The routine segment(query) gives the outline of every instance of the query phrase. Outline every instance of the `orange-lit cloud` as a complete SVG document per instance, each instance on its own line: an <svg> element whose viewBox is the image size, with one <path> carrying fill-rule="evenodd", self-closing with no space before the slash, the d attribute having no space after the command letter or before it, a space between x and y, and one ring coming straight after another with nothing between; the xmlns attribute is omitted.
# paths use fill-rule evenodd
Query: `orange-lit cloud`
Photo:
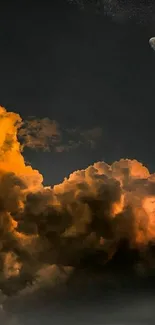
<svg viewBox="0 0 155 325"><path fill-rule="evenodd" d="M60 184L56 185L52 188L43 186L43 177L38 171L25 164L21 146L17 137L22 121L18 114L8 112L1 106L0 111L0 263L1 267L0 278L0 286L5 294L12 294L19 291L23 292L34 285L34 289L44 282L45 274L54 281L56 272L63 279L69 276L71 270L73 271L78 265L84 261L88 251L94 253L99 250L101 255L100 263L104 265L113 257L121 240L127 239L131 248L135 247L142 251L147 248L150 242L155 240L155 176L150 174L147 168L135 160L122 159L109 165L104 162L98 162L88 168L74 172ZM52 135L48 129L48 134Z"/></svg>

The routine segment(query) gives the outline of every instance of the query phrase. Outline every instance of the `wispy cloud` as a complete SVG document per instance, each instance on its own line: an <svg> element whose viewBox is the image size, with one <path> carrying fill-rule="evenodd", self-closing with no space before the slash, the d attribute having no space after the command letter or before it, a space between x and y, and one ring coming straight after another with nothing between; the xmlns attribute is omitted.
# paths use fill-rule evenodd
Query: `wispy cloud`
<svg viewBox="0 0 155 325"><path fill-rule="evenodd" d="M74 150L81 146L86 145L90 147L90 148L94 148L99 140L102 136L102 129L99 127L95 127L87 129L82 129L78 127L71 129L73 128L68 129L64 129L60 127L59 123L54 120L48 119L50 118L37 119L34 117L32 117L27 120L22 122L20 126L19 133L18 135L22 142L22 146L23 150L26 147L37 150L41 149L45 151L53 151L60 152Z"/></svg>
<svg viewBox="0 0 155 325"><path fill-rule="evenodd" d="M58 143L60 142L61 134L58 123L54 120L50 120L49 118L45 118L41 119L32 118L23 122L19 131L19 137L22 139L23 143L23 147L27 147L31 148L49 150Z"/></svg>

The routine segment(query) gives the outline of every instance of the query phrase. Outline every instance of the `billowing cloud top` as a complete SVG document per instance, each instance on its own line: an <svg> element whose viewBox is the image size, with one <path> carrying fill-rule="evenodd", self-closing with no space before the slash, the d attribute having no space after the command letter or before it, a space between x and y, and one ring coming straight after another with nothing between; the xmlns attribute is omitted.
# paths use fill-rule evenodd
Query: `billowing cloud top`
<svg viewBox="0 0 155 325"><path fill-rule="evenodd" d="M84 170L78 170L73 173L60 184L53 187L44 187L42 174L25 164L17 134L22 121L18 114L8 112L1 106L0 111L0 266L0 285L3 304L3 298L18 292L22 294L36 290L44 284L50 284L54 285L58 282L65 281L71 273L78 269L90 269L95 266L104 268L115 260L122 241L127 240L130 250L135 249L140 253L140 259L134 261L134 271L143 273L155 267L149 246L154 243L155 237L155 175L149 173L148 169L136 160L121 159L110 166L104 162L98 162Z"/></svg>

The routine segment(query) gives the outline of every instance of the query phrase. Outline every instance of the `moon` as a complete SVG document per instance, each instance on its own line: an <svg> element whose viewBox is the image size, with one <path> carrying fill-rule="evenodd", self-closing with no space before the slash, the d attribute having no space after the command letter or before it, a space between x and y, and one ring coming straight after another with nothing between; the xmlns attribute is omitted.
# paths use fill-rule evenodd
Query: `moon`
<svg viewBox="0 0 155 325"><path fill-rule="evenodd" d="M149 39L149 43L153 50L155 51L155 37L153 37Z"/></svg>

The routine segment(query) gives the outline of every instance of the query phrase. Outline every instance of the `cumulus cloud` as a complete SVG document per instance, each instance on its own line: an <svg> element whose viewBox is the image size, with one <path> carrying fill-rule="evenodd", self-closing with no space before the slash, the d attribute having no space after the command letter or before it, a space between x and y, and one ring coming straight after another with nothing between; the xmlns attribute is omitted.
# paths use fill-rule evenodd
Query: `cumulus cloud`
<svg viewBox="0 0 155 325"><path fill-rule="evenodd" d="M133 269L136 274L145 275L155 268L154 258L155 224L155 175L149 173L148 169L136 160L122 159L109 165L102 161L94 164L83 170L78 170L73 173L60 184L50 187L43 187L43 178L39 171L33 169L30 165L26 165L22 153L22 148L17 137L19 128L22 121L18 114L8 112L1 106L0 111L0 247L0 286L2 298L16 294L25 295L39 290L44 287L57 285L66 282L78 270L102 269L102 274L107 278L103 270L109 275L121 261L122 271L127 265L127 270ZM95 130L94 135L98 136L99 132Z"/></svg>

